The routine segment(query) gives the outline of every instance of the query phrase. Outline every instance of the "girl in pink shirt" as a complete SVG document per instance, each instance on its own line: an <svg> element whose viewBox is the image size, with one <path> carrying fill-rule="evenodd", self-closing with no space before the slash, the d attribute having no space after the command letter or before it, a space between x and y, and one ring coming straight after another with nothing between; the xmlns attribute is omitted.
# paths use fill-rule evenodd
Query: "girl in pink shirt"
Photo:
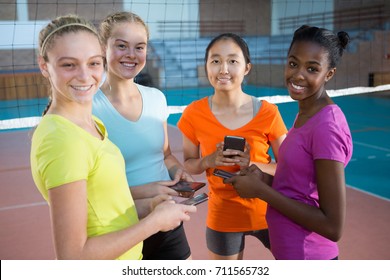
<svg viewBox="0 0 390 280"><path fill-rule="evenodd" d="M298 101L299 109L294 124L280 148L277 168L274 177L264 173L255 164L241 171L240 175L224 181L232 184L241 197L251 198L259 197L268 203L266 218L268 223L272 254L277 259L338 259L337 241L341 238L344 225L346 204L345 199L345 178L344 169L352 156L352 143L351 134L345 117L341 110L328 95L324 86L335 74L337 65L349 40L348 33L340 32L336 35L328 30L316 27L303 26L296 30L289 50L285 73L285 80L290 96Z"/></svg>

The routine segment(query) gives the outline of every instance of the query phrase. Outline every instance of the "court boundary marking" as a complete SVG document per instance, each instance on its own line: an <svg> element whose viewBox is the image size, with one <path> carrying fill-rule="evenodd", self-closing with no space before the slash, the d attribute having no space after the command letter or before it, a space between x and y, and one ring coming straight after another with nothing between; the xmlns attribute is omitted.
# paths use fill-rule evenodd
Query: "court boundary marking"
<svg viewBox="0 0 390 280"><path fill-rule="evenodd" d="M47 205L49 204L45 201L41 201L43 202L37 202L25 204L17 204L12 206L8 206L2 207L0 208L0 212L12 210L15 210L24 208L35 207L40 206Z"/></svg>
<svg viewBox="0 0 390 280"><path fill-rule="evenodd" d="M346 184L347 187L360 192L373 197L383 200L387 202L390 202L390 199L373 193L368 191L364 190L361 189L348 184L347 186Z"/></svg>

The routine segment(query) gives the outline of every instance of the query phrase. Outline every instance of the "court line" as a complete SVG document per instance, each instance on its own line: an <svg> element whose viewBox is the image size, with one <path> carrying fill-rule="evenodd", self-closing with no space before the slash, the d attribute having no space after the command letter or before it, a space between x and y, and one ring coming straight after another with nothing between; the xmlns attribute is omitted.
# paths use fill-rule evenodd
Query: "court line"
<svg viewBox="0 0 390 280"><path fill-rule="evenodd" d="M30 166L23 166L19 167L11 168L5 168L3 170L1 166L0 168L0 173L5 172L19 171L22 170L30 169Z"/></svg>
<svg viewBox="0 0 390 280"><path fill-rule="evenodd" d="M353 141L353 144L355 144L363 146L370 148L379 150L381 151L390 152L390 149L384 148L379 146L373 145L368 144L356 141Z"/></svg>
<svg viewBox="0 0 390 280"><path fill-rule="evenodd" d="M390 199L373 193L371 192L366 191L361 189L348 184L347 187L348 187L355 190L370 196L377 197L375 198L381 199L385 201L390 202Z"/></svg>
<svg viewBox="0 0 390 280"><path fill-rule="evenodd" d="M12 206L2 207L0 208L0 212L3 211L13 210L25 208L32 207L40 206L45 205L47 205L47 202L43 201L44 202L40 202L25 204L16 205Z"/></svg>

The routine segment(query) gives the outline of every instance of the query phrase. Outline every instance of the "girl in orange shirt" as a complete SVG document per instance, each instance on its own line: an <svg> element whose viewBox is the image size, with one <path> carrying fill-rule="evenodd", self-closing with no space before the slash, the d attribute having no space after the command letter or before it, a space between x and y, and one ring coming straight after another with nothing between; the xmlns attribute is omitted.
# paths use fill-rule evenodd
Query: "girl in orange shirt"
<svg viewBox="0 0 390 280"><path fill-rule="evenodd" d="M266 203L259 199L245 199L240 197L231 185L224 184L223 179L212 175L213 170L217 167L233 173L253 163L269 174L274 174L276 164L271 162L271 156L267 153L271 147L276 161L279 147L286 136L287 130L276 105L258 99L243 92L241 87L245 76L250 72L251 66L248 46L242 38L232 33L225 33L214 38L207 47L205 57L206 73L210 82L214 89L214 94L193 102L187 107L178 123L179 128L183 134L184 167L192 174L199 174L206 171L210 193L207 221L206 239L211 259L243 259L243 252L245 245L245 235L252 235L256 237L269 249L269 243L267 225L265 219ZM246 147L244 152L236 150L223 151L223 140L226 135L241 136L246 139Z"/></svg>

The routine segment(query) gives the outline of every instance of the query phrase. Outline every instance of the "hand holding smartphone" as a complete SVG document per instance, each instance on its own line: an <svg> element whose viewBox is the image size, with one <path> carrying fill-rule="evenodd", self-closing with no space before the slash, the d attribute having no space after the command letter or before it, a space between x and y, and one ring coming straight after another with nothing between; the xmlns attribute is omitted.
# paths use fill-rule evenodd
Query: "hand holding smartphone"
<svg viewBox="0 0 390 280"><path fill-rule="evenodd" d="M223 151L227 150L228 149L243 151L245 150L245 145L246 141L245 138L238 136L231 136L227 135L229 136L225 136L224 140L224 144ZM229 156L225 156L228 157L233 157L233 155Z"/></svg>
<svg viewBox="0 0 390 280"><path fill-rule="evenodd" d="M215 168L213 172L213 175L220 177L224 179L227 179L237 175L237 174L225 171L226 170L223 170Z"/></svg>
<svg viewBox="0 0 390 280"><path fill-rule="evenodd" d="M185 200L181 202L180 203L180 204L191 205L197 205L204 202L208 200L208 195L205 193L203 193L189 199Z"/></svg>
<svg viewBox="0 0 390 280"><path fill-rule="evenodd" d="M170 186L171 188L179 193L179 196L183 197L188 198L192 197L196 191L205 186L206 184L202 182L193 182L179 181L179 182L172 186Z"/></svg>

